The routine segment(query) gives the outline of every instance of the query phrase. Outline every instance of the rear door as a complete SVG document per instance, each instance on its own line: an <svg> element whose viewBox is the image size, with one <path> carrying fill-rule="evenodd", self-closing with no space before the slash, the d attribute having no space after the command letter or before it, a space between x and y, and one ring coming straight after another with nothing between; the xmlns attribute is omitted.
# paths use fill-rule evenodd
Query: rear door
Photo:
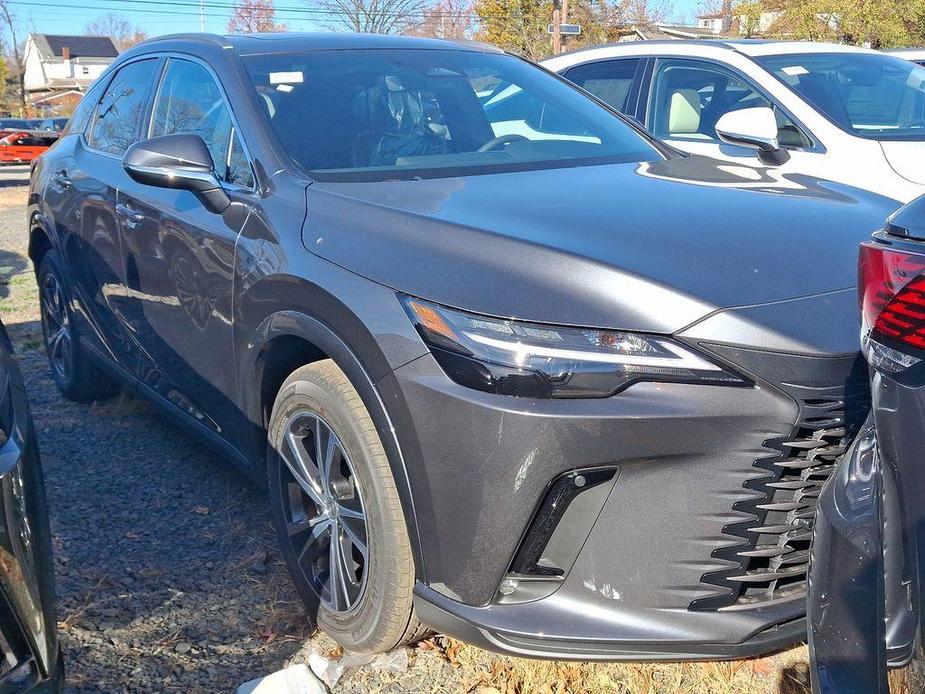
<svg viewBox="0 0 925 694"><path fill-rule="evenodd" d="M115 209L117 191L131 182L122 166L121 156L130 144L137 140L146 123L146 116L161 62L159 58L151 57L133 61L119 68L101 95L85 133L56 148L45 165L51 167L45 198L53 214L56 229L62 242L68 274L78 304L81 335L93 347L108 356L130 373L137 370L137 347L126 327L124 313L126 308L125 277Z"/></svg>
<svg viewBox="0 0 925 694"><path fill-rule="evenodd" d="M127 280L127 291L134 301L128 322L141 347L139 374L142 382L215 434L226 436L239 422L234 400L236 390L232 330L232 297L235 243L246 216L240 207L223 215L208 211L191 192L145 185L132 181L119 188L117 207ZM152 111L149 137L191 132L203 138L212 156L216 175L232 199L245 204L253 194L254 177L224 93L210 67L189 58L169 57Z"/></svg>

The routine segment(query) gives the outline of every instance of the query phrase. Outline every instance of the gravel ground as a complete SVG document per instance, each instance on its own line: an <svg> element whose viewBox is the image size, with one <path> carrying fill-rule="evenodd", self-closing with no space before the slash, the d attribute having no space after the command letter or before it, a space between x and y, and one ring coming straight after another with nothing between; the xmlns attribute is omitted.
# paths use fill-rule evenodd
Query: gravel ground
<svg viewBox="0 0 925 694"><path fill-rule="evenodd" d="M57 575L59 628L65 652L69 692L232 692L238 684L294 663L306 662L313 648L335 654L334 644L323 635L312 634L276 549L263 493L240 473L160 417L148 404L125 395L93 406L64 401L51 381L40 340L35 283L26 255L24 174L3 168L0 174L0 314L19 352L39 437L49 498ZM365 667L346 672L336 692L477 692L481 694L551 694L621 692L808 693L806 650L800 647L768 658L730 663L636 665L545 663L496 656L437 636L408 651L409 668L392 673ZM895 679L894 692L923 691Z"/></svg>

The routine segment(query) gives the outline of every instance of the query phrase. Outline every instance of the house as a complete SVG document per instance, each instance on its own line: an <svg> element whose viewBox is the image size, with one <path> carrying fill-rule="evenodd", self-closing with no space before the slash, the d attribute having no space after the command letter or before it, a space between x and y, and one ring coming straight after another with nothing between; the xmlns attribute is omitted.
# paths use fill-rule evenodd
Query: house
<svg viewBox="0 0 925 694"><path fill-rule="evenodd" d="M74 36L31 33L27 39L24 55L24 85L30 105L34 111L43 114L67 112L86 90L120 53L117 41L107 36Z"/></svg>
<svg viewBox="0 0 925 694"><path fill-rule="evenodd" d="M727 30L725 24L727 16L724 12L714 12L698 15L697 18L698 28L706 30L713 34L720 34Z"/></svg>

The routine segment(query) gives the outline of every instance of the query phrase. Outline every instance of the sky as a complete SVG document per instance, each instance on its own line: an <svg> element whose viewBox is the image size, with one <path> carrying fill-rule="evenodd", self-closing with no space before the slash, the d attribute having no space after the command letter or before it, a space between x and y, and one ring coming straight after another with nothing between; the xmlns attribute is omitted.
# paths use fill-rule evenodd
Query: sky
<svg viewBox="0 0 925 694"><path fill-rule="evenodd" d="M82 0L78 2L55 0L7 0L24 32L59 34L81 34L87 22L109 12L117 12L151 36L175 32L200 31L199 0ZM288 24L291 30L311 31L323 29L316 9L302 0L276 0L277 19ZM204 7L204 25L207 32L224 33L231 13L232 0L202 0ZM699 0L672 0L675 19L691 21L699 4Z"/></svg>

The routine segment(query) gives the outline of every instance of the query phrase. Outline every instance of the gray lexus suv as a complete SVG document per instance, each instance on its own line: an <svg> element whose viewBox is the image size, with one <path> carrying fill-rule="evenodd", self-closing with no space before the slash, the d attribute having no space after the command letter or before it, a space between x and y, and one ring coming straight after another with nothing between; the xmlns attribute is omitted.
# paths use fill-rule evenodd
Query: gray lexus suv
<svg viewBox="0 0 925 694"><path fill-rule="evenodd" d="M718 658L756 654L802 639L808 549L816 495L865 414L868 393L857 350L856 246L897 204L842 185L680 155L574 86L532 64L487 46L399 37L279 34L230 37L187 35L150 40L123 53L89 91L62 136L32 170L28 217L51 374L66 396L84 402L113 393L118 384L142 395L266 486L282 552L311 617L344 646L369 652L389 649L434 628L495 650L533 656L591 659Z"/></svg>

